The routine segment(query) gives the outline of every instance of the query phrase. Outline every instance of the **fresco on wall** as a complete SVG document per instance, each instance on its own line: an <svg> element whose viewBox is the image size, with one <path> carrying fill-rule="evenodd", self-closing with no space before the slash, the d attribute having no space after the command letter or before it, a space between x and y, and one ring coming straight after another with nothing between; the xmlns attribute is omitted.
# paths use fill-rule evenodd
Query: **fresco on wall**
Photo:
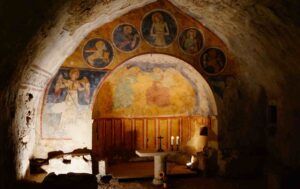
<svg viewBox="0 0 300 189"><path fill-rule="evenodd" d="M113 40L114 44L118 49L122 51L129 52L135 50L139 44L140 40L140 37L138 32L135 27L129 24L121 24L116 27L113 33Z"/></svg>
<svg viewBox="0 0 300 189"><path fill-rule="evenodd" d="M210 48L206 50L205 51L201 56L200 63L203 70L208 74L217 74L221 72L224 68L226 64L226 59L225 55L220 49L214 48Z"/></svg>
<svg viewBox="0 0 300 189"><path fill-rule="evenodd" d="M195 28L188 28L181 33L179 39L179 44L182 50L187 53L190 54L194 54L199 53L203 46L203 37L200 31Z"/></svg>
<svg viewBox="0 0 300 189"><path fill-rule="evenodd" d="M177 33L177 27L175 19L168 13L164 11L160 10L156 10L146 15L142 22L142 33L144 38L149 44L154 46L157 47L163 47L167 46L173 42L176 37Z"/></svg>
<svg viewBox="0 0 300 189"><path fill-rule="evenodd" d="M98 68L103 68L107 66L112 60L113 56L113 49L110 43L107 41L103 39L98 38L94 38L94 39L89 40L86 44L83 49L83 57L87 64L93 67Z"/></svg>
<svg viewBox="0 0 300 189"><path fill-rule="evenodd" d="M91 130L92 120L90 114L92 107L96 118L101 115L97 109L101 105L102 116L114 116L143 115L147 116L164 115L178 116L178 114L207 115L215 115L215 107L209 103L214 96L209 96L210 92L205 89L206 85L197 78L197 74L207 74L211 77L206 78L211 82L211 78L227 77L236 73L236 65L233 61L232 56L224 43L218 37L199 22L188 15L168 1L156 1L130 11L117 18L109 21L89 33L80 43L76 49L64 62L59 72L65 80L71 80L69 73L72 67L79 69L79 78L75 74L78 85L70 88L76 88L70 97L66 97L67 88L57 86L56 93L55 88L59 75L53 76L53 81L49 86L49 90L45 91L45 97L41 122L36 128L36 132L43 135L37 135L38 153L43 152L46 156L49 151L61 150L71 151L77 148L91 147ZM91 70L116 70L123 66L125 61L137 56L148 53L152 54L142 58L136 62L149 61L155 52L178 57L188 63L198 62L197 73L180 68L182 62L174 67L165 64L171 60L161 63L162 57L155 58L160 62L154 64L157 69L149 64L148 69L137 65L121 69L129 74L124 74L124 79L111 79L101 84L101 90L96 98L98 102L92 105L95 91L92 87L98 83L95 78L101 77L105 74ZM205 70L200 57L203 51L209 47L217 47L226 52L226 66L220 72L209 69ZM196 51L191 42L183 42L189 28L195 28L201 32L203 40L202 48L199 53L191 53ZM132 26L132 31L128 38L132 45L122 46L127 37L114 38L114 32L121 36L127 32L130 33L130 28L121 28L127 25ZM66 103L70 103L75 98L75 106L69 110L65 107ZM134 40L135 34L139 35L135 45ZM72 116L64 117L65 111ZM68 141L60 141L65 138L72 139ZM156 73L163 73L163 78L159 80L161 74ZM183 95L179 95L179 91L183 91ZM211 87L216 91L213 83ZM44 140L46 139L60 139L58 140ZM200 36L197 41L200 45ZM68 125L62 125L65 121ZM76 105L80 108L75 110ZM223 89L221 83L219 88ZM90 84L90 91L87 89ZM148 109L143 110L144 106ZM209 74L209 72L218 74ZM61 78L58 83L62 82Z"/></svg>
<svg viewBox="0 0 300 189"><path fill-rule="evenodd" d="M49 87L48 94L46 95L42 123L42 138L69 138L68 131L74 129L78 129L81 120L90 119L90 105L92 96L102 77L104 76L105 72L97 72L85 70L80 70L75 68L60 69L52 82Z"/></svg>
<svg viewBox="0 0 300 189"><path fill-rule="evenodd" d="M132 116L146 116L171 115L192 114L196 111L195 108L198 103L197 93L195 91L193 86L187 77L174 67L163 65L142 65L137 63L133 65L123 67L114 73L114 77L107 78L100 89L98 97L102 102L99 104L100 114L105 117ZM111 95L107 96L107 91Z"/></svg>

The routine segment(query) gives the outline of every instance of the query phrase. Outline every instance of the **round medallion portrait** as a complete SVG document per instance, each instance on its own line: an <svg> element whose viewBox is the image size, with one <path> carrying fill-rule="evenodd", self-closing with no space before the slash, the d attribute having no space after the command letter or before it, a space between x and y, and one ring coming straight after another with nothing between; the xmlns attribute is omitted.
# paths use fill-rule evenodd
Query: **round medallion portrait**
<svg viewBox="0 0 300 189"><path fill-rule="evenodd" d="M191 54L196 54L200 52L202 48L204 43L203 40L203 36L201 32L198 29L194 28L189 28L187 29L186 29L180 34L179 39L179 45L182 50L186 53Z"/></svg>
<svg viewBox="0 0 300 189"><path fill-rule="evenodd" d="M83 57L87 64L93 67L98 68L103 68L107 66L112 60L113 56L113 49L110 43L107 41L103 39L99 38L95 38L90 40L86 43L86 44L83 49Z"/></svg>
<svg viewBox="0 0 300 189"><path fill-rule="evenodd" d="M177 27L175 19L168 13L162 10L157 10L147 13L142 22L141 29L143 37L149 44L155 47L165 47L172 43L176 37L177 33Z"/></svg>
<svg viewBox="0 0 300 189"><path fill-rule="evenodd" d="M113 42L116 47L120 50L122 51L129 52L135 50L139 44L140 40L140 37L138 32L135 27L129 24L120 24L122 25L118 25L113 32Z"/></svg>
<svg viewBox="0 0 300 189"><path fill-rule="evenodd" d="M221 72L224 68L226 64L226 57L224 53L220 49L214 48L209 48L205 50L205 51L201 56L200 63L203 70L208 74L217 74Z"/></svg>

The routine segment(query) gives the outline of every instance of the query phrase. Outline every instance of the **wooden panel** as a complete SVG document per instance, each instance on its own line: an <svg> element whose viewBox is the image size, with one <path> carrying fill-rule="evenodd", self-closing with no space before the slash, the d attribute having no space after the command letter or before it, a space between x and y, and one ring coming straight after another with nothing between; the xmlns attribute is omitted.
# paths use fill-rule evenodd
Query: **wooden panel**
<svg viewBox="0 0 300 189"><path fill-rule="evenodd" d="M128 150L132 149L133 141L133 134L132 127L133 127L132 123L130 119L125 119L124 122L124 132L123 130L124 134L123 133L124 137L124 147Z"/></svg>
<svg viewBox="0 0 300 189"><path fill-rule="evenodd" d="M106 141L105 139L106 143L106 145L109 149L112 145L112 139L113 141L112 137L113 133L111 132L113 132L112 127L112 120L106 120L105 123L105 135Z"/></svg>
<svg viewBox="0 0 300 189"><path fill-rule="evenodd" d="M98 140L96 136L97 142L95 146L95 149L92 150L95 151L95 154L100 157L104 157L105 151L105 143L106 145L105 140L106 140L105 137L105 123L104 125L105 121L103 120L98 120L96 124L97 124L98 136Z"/></svg>
<svg viewBox="0 0 300 189"><path fill-rule="evenodd" d="M189 127L190 129L189 125L190 126L189 118L182 118L181 136L181 138L180 142L181 142L180 146L184 145L188 142L189 138L189 134L190 132Z"/></svg>
<svg viewBox="0 0 300 189"><path fill-rule="evenodd" d="M98 124L100 123L97 123L101 121L99 120L95 120L93 121L92 132L92 136L93 140L92 144L92 148L94 152L94 155L99 156L99 151L96 149L99 149L99 137L98 139L100 132L98 128Z"/></svg>
<svg viewBox="0 0 300 189"><path fill-rule="evenodd" d="M149 119L147 122L147 129L146 134L147 140L146 140L147 142L146 147L147 145L147 149L155 149L156 147L155 133L155 129L156 125L155 124L155 120L153 119Z"/></svg>
<svg viewBox="0 0 300 189"><path fill-rule="evenodd" d="M191 119L190 122L191 128L190 126L191 130L190 133L191 131L191 135L194 135L193 134L196 130L197 123L197 119L193 118L189 118ZM189 136L191 137L193 136Z"/></svg>
<svg viewBox="0 0 300 189"><path fill-rule="evenodd" d="M122 123L120 119L115 119L114 122L114 146L117 146L115 147L120 148L122 145L122 125L121 125Z"/></svg>
<svg viewBox="0 0 300 189"><path fill-rule="evenodd" d="M164 137L162 140L162 150L170 150L171 136L174 136L174 145L176 145L176 137L180 136L180 147L187 144L187 143L196 131L196 125L203 124L209 124L209 119L204 117L198 117L175 117L171 118L167 117L159 118L115 118L107 119L109 118L95 120L93 124L93 153L99 157L106 157L110 158L123 156L124 155L127 157L132 156L135 149L143 149L156 150L158 147L158 136Z"/></svg>
<svg viewBox="0 0 300 189"><path fill-rule="evenodd" d="M168 148L168 139L169 141L168 136L168 120L166 119L162 119L160 120L159 121L159 130L158 135L164 137L162 140L162 148L163 150L167 150ZM159 143L159 142L158 138L156 138L158 143Z"/></svg>
<svg viewBox="0 0 300 189"><path fill-rule="evenodd" d="M144 123L143 119L136 119L135 122L135 144L136 144L135 148L138 149L143 149L144 147Z"/></svg>

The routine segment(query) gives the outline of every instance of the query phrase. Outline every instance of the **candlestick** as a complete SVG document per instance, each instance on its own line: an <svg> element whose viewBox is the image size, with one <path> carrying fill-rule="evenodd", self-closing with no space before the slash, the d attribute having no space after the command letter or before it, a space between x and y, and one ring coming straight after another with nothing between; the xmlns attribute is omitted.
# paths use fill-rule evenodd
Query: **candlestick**
<svg viewBox="0 0 300 189"><path fill-rule="evenodd" d="M158 137L159 141L159 149L157 151L159 152L163 152L161 141L164 137L160 136Z"/></svg>
<svg viewBox="0 0 300 189"><path fill-rule="evenodd" d="M171 136L171 145L174 145L174 136Z"/></svg>
<svg viewBox="0 0 300 189"><path fill-rule="evenodd" d="M176 145L179 145L179 136L176 136Z"/></svg>

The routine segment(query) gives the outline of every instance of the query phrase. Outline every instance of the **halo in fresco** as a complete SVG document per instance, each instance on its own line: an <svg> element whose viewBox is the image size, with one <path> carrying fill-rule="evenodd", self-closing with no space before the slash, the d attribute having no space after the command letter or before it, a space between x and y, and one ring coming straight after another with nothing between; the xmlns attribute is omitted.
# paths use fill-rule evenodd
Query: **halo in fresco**
<svg viewBox="0 0 300 189"><path fill-rule="evenodd" d="M42 138L47 139L73 139L71 133L76 129L77 131L86 128L88 124L86 121L90 119L90 105L96 89L101 80L105 75L107 71L92 71L88 69L68 68L60 68L60 69L49 85L45 98L43 109L41 131Z"/></svg>
<svg viewBox="0 0 300 189"><path fill-rule="evenodd" d="M113 55L113 49L110 43L107 41L103 39L99 38L95 38L90 40L86 43L86 44L83 49L83 57L87 64L93 67L98 68L103 68L107 66L112 61Z"/></svg>
<svg viewBox="0 0 300 189"><path fill-rule="evenodd" d="M207 48L201 56L200 63L203 70L208 74L219 74L224 68L226 64L226 57L223 51L217 48Z"/></svg>
<svg viewBox="0 0 300 189"><path fill-rule="evenodd" d="M177 35L177 25L175 19L170 14L165 11L161 10L156 10L147 14L143 19L141 29L143 37L149 44L155 47L165 47L172 43L176 37Z"/></svg>
<svg viewBox="0 0 300 189"><path fill-rule="evenodd" d="M120 50L122 51L129 52L134 50L138 47L140 40L140 36L137 30L133 25L127 24L121 24L117 26L113 32L113 42L116 47Z"/></svg>
<svg viewBox="0 0 300 189"><path fill-rule="evenodd" d="M179 39L179 45L182 50L186 53L191 54L196 54L200 52L202 48L204 43L203 40L203 36L201 32L198 29L194 28L187 28L180 34Z"/></svg>

